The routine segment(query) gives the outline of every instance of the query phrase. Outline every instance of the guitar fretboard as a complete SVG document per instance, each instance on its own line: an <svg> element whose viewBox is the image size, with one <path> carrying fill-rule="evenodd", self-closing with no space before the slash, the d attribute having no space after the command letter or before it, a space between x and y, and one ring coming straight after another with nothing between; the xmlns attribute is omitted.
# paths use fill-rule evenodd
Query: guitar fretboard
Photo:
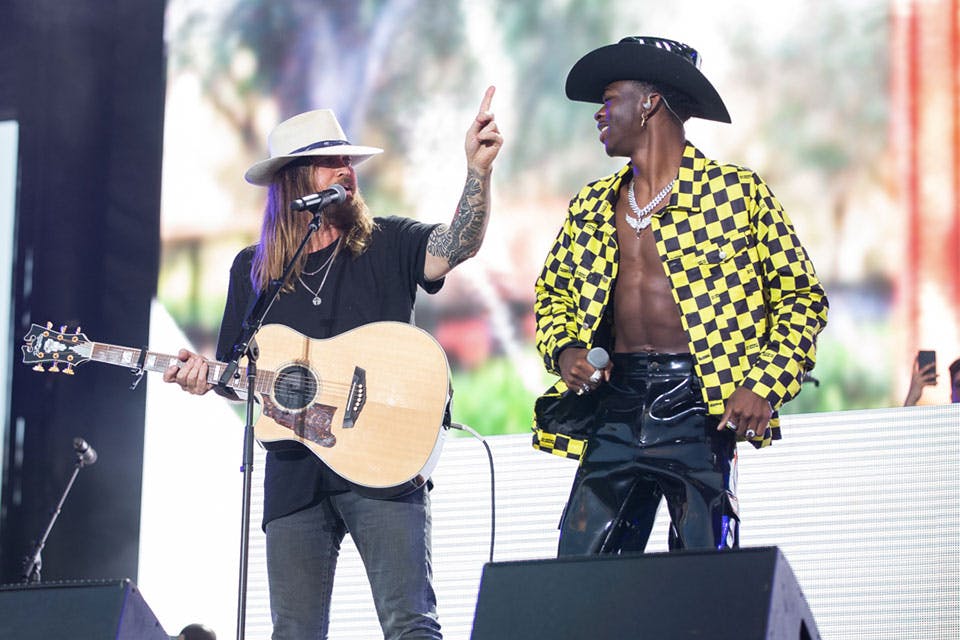
<svg viewBox="0 0 960 640"><path fill-rule="evenodd" d="M143 350L127 347L94 342L90 358L95 361L136 369L140 368L140 360ZM143 356L142 368L147 371L158 372L163 372L171 366L178 366L182 364L176 356L147 350ZM214 361L208 361L207 383L218 384L228 365L222 362ZM260 393L268 393L272 386L274 374L269 371L259 371L256 380L256 391ZM246 385L246 368L238 367L226 386L235 389L244 389Z"/></svg>

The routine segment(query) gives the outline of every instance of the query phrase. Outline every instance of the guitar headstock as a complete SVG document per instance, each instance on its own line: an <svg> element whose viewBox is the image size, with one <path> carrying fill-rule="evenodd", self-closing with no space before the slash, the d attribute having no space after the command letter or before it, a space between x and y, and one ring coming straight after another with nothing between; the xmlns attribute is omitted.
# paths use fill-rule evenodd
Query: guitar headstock
<svg viewBox="0 0 960 640"><path fill-rule="evenodd" d="M73 367L90 359L94 342L90 342L85 335L81 333L79 328L73 333L67 333L66 326L62 326L59 331L53 329L53 324L48 322L46 326L32 324L30 331L23 337L24 343L21 347L25 364L35 364L34 371L61 372L60 366L64 366L63 373L70 375L74 374ZM49 368L44 369L43 363L52 363Z"/></svg>

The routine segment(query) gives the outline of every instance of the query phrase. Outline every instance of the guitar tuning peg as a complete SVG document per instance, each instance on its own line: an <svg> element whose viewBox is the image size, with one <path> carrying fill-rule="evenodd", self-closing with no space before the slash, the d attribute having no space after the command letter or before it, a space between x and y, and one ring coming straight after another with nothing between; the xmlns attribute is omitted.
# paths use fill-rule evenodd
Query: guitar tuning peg
<svg viewBox="0 0 960 640"><path fill-rule="evenodd" d="M67 325L61 325L59 332L62 333L66 333L67 327Z"/></svg>
<svg viewBox="0 0 960 640"><path fill-rule="evenodd" d="M44 372L45 370L42 364L38 362L32 369L32 370L40 372Z"/></svg>
<svg viewBox="0 0 960 640"><path fill-rule="evenodd" d="M57 362L54 362L48 369L49 372L59 372L60 370Z"/></svg>
<svg viewBox="0 0 960 640"><path fill-rule="evenodd" d="M81 330L81 328L79 325L76 327L75 334L80 334Z"/></svg>
<svg viewBox="0 0 960 640"><path fill-rule="evenodd" d="M64 370L62 372L63 374L70 375L74 375L75 373L74 369L72 364L68 364Z"/></svg>
<svg viewBox="0 0 960 640"><path fill-rule="evenodd" d="M53 323L50 321L49 320L46 324L46 328L49 329L50 329L53 327Z"/></svg>

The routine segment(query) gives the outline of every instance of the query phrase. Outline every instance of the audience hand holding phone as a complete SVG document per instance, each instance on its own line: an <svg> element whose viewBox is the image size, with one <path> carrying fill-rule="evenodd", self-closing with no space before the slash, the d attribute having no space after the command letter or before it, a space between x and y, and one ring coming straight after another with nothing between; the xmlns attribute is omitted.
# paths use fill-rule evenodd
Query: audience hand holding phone
<svg viewBox="0 0 960 640"><path fill-rule="evenodd" d="M928 350L919 350L912 369L911 384L904 402L904 406L914 406L919 401L924 387L929 386L935 386L937 382L936 363L936 352Z"/></svg>

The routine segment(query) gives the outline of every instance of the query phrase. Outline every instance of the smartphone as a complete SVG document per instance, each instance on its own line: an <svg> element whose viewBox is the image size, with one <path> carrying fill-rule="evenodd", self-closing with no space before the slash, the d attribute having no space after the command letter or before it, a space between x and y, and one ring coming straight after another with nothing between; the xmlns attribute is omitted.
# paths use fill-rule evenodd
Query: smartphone
<svg viewBox="0 0 960 640"><path fill-rule="evenodd" d="M918 369L922 370L930 364L936 362L936 352L932 350L920 350L917 355Z"/></svg>

